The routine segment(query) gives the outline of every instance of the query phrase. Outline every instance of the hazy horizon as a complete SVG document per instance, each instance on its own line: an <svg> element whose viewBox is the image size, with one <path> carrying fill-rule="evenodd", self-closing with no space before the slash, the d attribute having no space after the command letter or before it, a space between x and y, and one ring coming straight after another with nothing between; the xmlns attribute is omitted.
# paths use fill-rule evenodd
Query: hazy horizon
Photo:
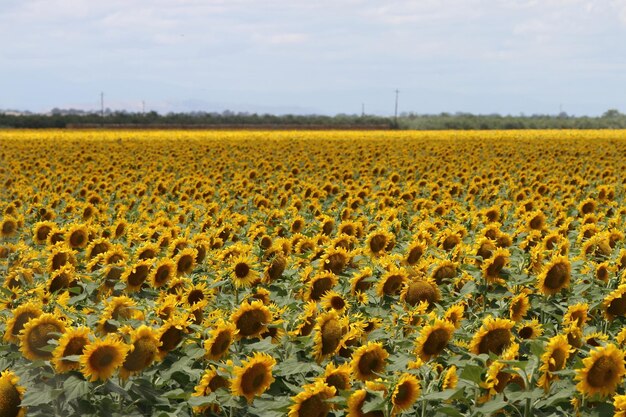
<svg viewBox="0 0 626 417"><path fill-rule="evenodd" d="M303 2L278 0L274 1L120 0L98 3L83 0L4 0L0 16L0 35L4 40L0 46L0 108L44 112L54 108L100 110L100 92L105 93L105 107L133 112L154 110L160 113L200 111L213 112L225 111L280 114L360 114L364 104L366 114L393 115L396 88L400 90L398 111L430 114L464 112L478 114L559 114L598 116L610 109L626 110L626 44L626 0L585 1L571 0L469 0L388 1L384 3L358 0Z"/></svg>

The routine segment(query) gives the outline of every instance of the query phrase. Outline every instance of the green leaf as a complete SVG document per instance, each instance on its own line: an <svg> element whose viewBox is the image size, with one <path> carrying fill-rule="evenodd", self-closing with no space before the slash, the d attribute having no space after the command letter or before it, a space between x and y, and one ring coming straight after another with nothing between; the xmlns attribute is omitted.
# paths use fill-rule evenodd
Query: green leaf
<svg viewBox="0 0 626 417"><path fill-rule="evenodd" d="M482 374L485 368L475 365L466 365L460 375L461 379L479 384L482 382Z"/></svg>
<svg viewBox="0 0 626 417"><path fill-rule="evenodd" d="M71 401L77 398L83 397L85 395L90 391L91 384L84 380L75 376L71 376L63 382L63 389L65 396L66 401Z"/></svg>
<svg viewBox="0 0 626 417"><path fill-rule="evenodd" d="M457 417L461 417L464 415L458 411L458 409L451 407L437 407L437 412L448 416Z"/></svg>
<svg viewBox="0 0 626 417"><path fill-rule="evenodd" d="M385 403L385 399L380 392L377 391L372 393L368 393L367 399L362 408L362 413L366 414L373 411L379 410L383 410Z"/></svg>
<svg viewBox="0 0 626 417"><path fill-rule="evenodd" d="M216 397L215 393L209 393L209 395L205 396L194 396L190 397L187 401L190 406L193 407L199 407L211 405L216 403Z"/></svg>

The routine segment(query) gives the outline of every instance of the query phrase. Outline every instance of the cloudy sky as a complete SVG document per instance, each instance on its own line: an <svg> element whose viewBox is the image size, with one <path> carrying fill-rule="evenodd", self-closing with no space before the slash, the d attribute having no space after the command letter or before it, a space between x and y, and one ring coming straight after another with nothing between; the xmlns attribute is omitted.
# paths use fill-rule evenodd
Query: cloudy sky
<svg viewBox="0 0 626 417"><path fill-rule="evenodd" d="M363 102L367 113L393 114L396 87L399 91L399 110L423 113L458 112L515 114L556 113L561 109L571 114L597 115L612 107L626 112L626 0L320 0L0 0L0 109L46 111L54 107L99 108L101 90L108 108L140 111L144 100L147 111L225 110L282 113L360 113Z"/></svg>

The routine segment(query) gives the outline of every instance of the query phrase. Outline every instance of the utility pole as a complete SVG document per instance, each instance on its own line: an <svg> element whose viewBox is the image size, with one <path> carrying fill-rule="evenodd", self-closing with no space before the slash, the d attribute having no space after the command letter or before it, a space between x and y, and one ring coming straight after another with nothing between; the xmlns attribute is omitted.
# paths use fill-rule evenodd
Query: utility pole
<svg viewBox="0 0 626 417"><path fill-rule="evenodd" d="M362 103L362 110L361 117L364 117L365 115L365 103Z"/></svg>
<svg viewBox="0 0 626 417"><path fill-rule="evenodd" d="M395 108L394 117L396 125L397 125L398 104L398 99L399 91L397 88L395 91L396 96L395 97Z"/></svg>
<svg viewBox="0 0 626 417"><path fill-rule="evenodd" d="M145 100L142 100L142 116L145 116Z"/></svg>
<svg viewBox="0 0 626 417"><path fill-rule="evenodd" d="M104 94L105 93L101 92L101 117L104 118Z"/></svg>

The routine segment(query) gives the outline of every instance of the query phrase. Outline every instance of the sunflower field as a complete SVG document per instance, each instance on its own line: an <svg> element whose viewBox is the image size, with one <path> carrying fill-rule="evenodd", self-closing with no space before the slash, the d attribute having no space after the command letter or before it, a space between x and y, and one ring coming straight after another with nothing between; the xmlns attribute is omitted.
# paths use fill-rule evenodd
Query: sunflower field
<svg viewBox="0 0 626 417"><path fill-rule="evenodd" d="M306 132L202 131L5 131L0 136L0 416L261 416L274 417L377 416L626 416L626 235L626 134L622 131Z"/></svg>

